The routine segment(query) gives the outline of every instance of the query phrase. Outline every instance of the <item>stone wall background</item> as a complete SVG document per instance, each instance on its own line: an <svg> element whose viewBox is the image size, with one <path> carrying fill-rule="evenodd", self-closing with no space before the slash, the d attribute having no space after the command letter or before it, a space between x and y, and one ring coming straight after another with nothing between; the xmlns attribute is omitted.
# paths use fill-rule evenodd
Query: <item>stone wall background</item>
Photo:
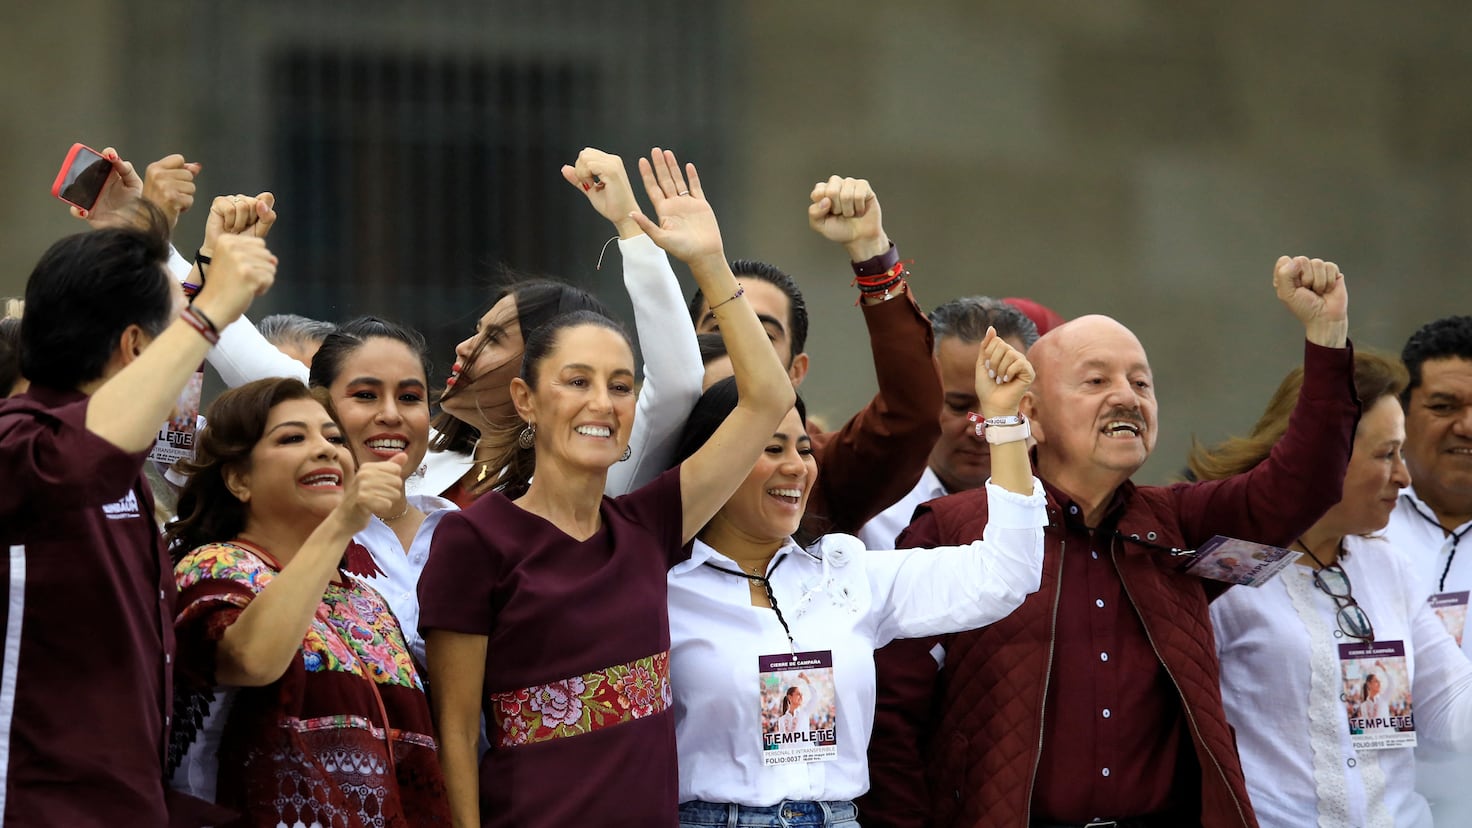
<svg viewBox="0 0 1472 828"><path fill-rule="evenodd" d="M1358 346L1397 350L1415 326L1443 314L1472 312L1467 263L1472 256L1472 5L1446 0L1401 4L1291 0L1221 4L1156 0L1092 0L1086 3L939 0L924 4L750 1L705 4L724 32L722 44L640 44L641 49L677 49L693 70L722 73L729 95L717 111L728 144L710 195L723 219L729 254L771 260L799 278L812 308L810 407L835 424L856 410L874 391L865 334L842 255L805 228L806 195L813 182L834 173L868 177L881 197L887 228L913 262L914 286L924 307L971 293L1033 297L1069 316L1095 312L1114 315L1137 331L1152 358L1162 410L1163 439L1140 481L1162 482L1180 468L1191 434L1210 441L1250 426L1281 376L1299 360L1301 329L1271 293L1270 267L1280 253L1314 254L1339 261L1350 278L1352 334ZM0 295L18 293L39 252L74 225L46 190L70 141L112 137L136 161L213 140L217 115L191 87L192 69L240 33L202 20L184 0L55 0L0 6L0 178L13 186L0 205ZM319 3L280 24L309 39L327 24ZM618 14L664 14L670 0L620 4ZM385 2L367 2L358 14L407 14ZM203 226L198 209L181 224L181 238ZM266 147L242 150L239 163L258 165ZM233 188L226 164L213 163L221 189ZM597 33L587 21L569 20L568 32ZM277 292L269 308L290 309L290 295ZM434 15L440 3L422 3L412 14ZM242 26L264 26L260 11ZM631 158L640 146L614 148Z"/></svg>

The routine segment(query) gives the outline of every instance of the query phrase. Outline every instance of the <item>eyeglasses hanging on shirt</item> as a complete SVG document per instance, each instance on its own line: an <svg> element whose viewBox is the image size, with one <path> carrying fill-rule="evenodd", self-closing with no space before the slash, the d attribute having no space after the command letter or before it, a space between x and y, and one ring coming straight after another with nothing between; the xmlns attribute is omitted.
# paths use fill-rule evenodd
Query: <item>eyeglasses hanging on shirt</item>
<svg viewBox="0 0 1472 828"><path fill-rule="evenodd" d="M1295 545L1304 551L1320 568L1313 573L1314 585L1332 599L1337 606L1336 621L1340 631L1346 636L1364 642L1375 641L1374 628L1368 616L1353 596L1351 583L1347 574L1337 561L1326 565L1301 541L1295 541ZM1342 557L1345 553L1341 542L1339 552Z"/></svg>

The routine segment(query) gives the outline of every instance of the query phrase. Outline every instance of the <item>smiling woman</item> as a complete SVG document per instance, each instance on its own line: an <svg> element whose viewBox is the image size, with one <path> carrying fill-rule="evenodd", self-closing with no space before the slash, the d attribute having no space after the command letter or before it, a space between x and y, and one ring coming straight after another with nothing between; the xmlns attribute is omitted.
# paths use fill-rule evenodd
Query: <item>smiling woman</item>
<svg viewBox="0 0 1472 828"><path fill-rule="evenodd" d="M312 387L325 389L343 428L345 442L360 464L389 460L398 455L405 457L400 474L406 481L419 470L431 438L428 390L429 357L425 341L417 331L374 317L362 317L345 324L326 337L313 360L310 377ZM423 640L417 629L419 610L416 589L434 531L445 511L457 508L449 500L430 494L404 495L374 515L354 539L355 554L349 557L349 570L382 593L398 619L416 662L424 664Z"/></svg>
<svg viewBox="0 0 1472 828"><path fill-rule="evenodd" d="M393 612L377 592L343 570L345 545L375 514L402 500L402 456L358 466L345 444L344 430L326 406L296 379L261 380L224 393L211 407L180 503L180 519L168 532L180 595L175 626L179 643L178 700L169 760L173 787L242 812L240 825L329 824L363 826L412 820L415 825L447 824L448 816L423 687Z"/></svg>
<svg viewBox="0 0 1472 828"><path fill-rule="evenodd" d="M1255 810L1263 825L1353 824L1431 825L1426 799L1416 791L1417 763L1409 746L1383 746L1400 735L1392 715L1414 722L1413 746L1461 753L1472 747L1472 669L1426 598L1406 549L1392 545L1383 534L1401 490L1411 482L1402 453L1406 438L1405 419L1397 396L1407 383L1406 369L1394 359L1358 350L1354 355L1354 387L1363 407L1339 501L1292 545L1304 554L1297 565L1256 589L1233 588L1210 605L1220 659L1222 695L1228 720L1232 723ZM1287 435L1289 419L1304 388L1303 369L1296 369L1284 380L1251 433L1210 450L1196 448L1190 466L1202 480L1223 477L1269 461L1270 450ZM1375 653L1397 651L1366 674L1344 651L1372 643Z"/></svg>
<svg viewBox="0 0 1472 828"><path fill-rule="evenodd" d="M1025 427L995 424L986 434L994 451L993 476L985 481L989 521L982 540L958 548L869 551L853 536L796 537L819 473L800 400L766 438L763 453L738 487L697 535L690 558L673 566L667 575L681 826L772 825L801 813L804 825L856 828L854 800L869 786L866 753L873 719L876 684L874 650L897 638L913 638L980 627L1006 616L1040 585L1045 504L1041 485L1029 472ZM988 329L970 362L978 408L989 418L1013 417L1034 373L1022 354ZM738 404L736 385L728 378L711 385L696 404L677 450L677 459L705 445Z"/></svg>
<svg viewBox="0 0 1472 828"><path fill-rule="evenodd" d="M610 470L625 455L635 423L634 358L627 336L605 316L585 311L562 315L526 333L519 374L509 385L518 425L490 439L500 450L489 465L501 470L495 489L441 522L419 589L443 766L456 823L463 826L565 826L595 822L673 828L677 806L664 573L684 555L682 546L732 492L795 397L790 384L727 264L715 218L691 167L688 187L673 154L656 150L640 167L661 224L638 215L638 225L654 243L684 261L707 294L732 297L717 307L742 399L711 440L681 465L627 496L604 497ZM493 747L476 766L482 718Z"/></svg>

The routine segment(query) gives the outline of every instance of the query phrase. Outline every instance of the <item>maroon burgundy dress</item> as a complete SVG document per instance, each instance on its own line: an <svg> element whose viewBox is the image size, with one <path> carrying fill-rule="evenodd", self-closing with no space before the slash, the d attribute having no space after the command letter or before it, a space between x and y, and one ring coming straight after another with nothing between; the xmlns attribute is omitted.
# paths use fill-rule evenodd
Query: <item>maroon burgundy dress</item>
<svg viewBox="0 0 1472 828"><path fill-rule="evenodd" d="M670 647L665 573L684 556L678 467L631 494L602 500L600 531L581 542L497 493L486 494L463 511L446 515L437 529L419 588L422 632L438 629L488 637L482 704L491 748L480 764L481 817L483 826L677 826L677 767L668 661Z"/></svg>

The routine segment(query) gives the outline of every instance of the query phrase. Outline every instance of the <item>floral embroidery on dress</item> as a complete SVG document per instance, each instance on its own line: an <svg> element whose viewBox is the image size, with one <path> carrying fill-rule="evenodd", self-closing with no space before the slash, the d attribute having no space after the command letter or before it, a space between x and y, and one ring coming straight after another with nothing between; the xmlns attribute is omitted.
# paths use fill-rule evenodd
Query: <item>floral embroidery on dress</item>
<svg viewBox="0 0 1472 828"><path fill-rule="evenodd" d="M500 731L499 744L505 748L584 734L663 712L673 704L669 678L669 655L667 651L625 664L530 688L493 694L493 711Z"/></svg>
<svg viewBox="0 0 1472 828"><path fill-rule="evenodd" d="M308 672L333 671L365 675L380 683L423 688L398 623L383 597L366 582L330 582L302 643L302 656ZM190 552L174 569L181 594L209 580L237 583L258 594L270 583L277 570L243 546L225 543L204 545ZM217 592L194 599L181 609L180 619L196 614L221 601L243 608L250 603L245 595Z"/></svg>

